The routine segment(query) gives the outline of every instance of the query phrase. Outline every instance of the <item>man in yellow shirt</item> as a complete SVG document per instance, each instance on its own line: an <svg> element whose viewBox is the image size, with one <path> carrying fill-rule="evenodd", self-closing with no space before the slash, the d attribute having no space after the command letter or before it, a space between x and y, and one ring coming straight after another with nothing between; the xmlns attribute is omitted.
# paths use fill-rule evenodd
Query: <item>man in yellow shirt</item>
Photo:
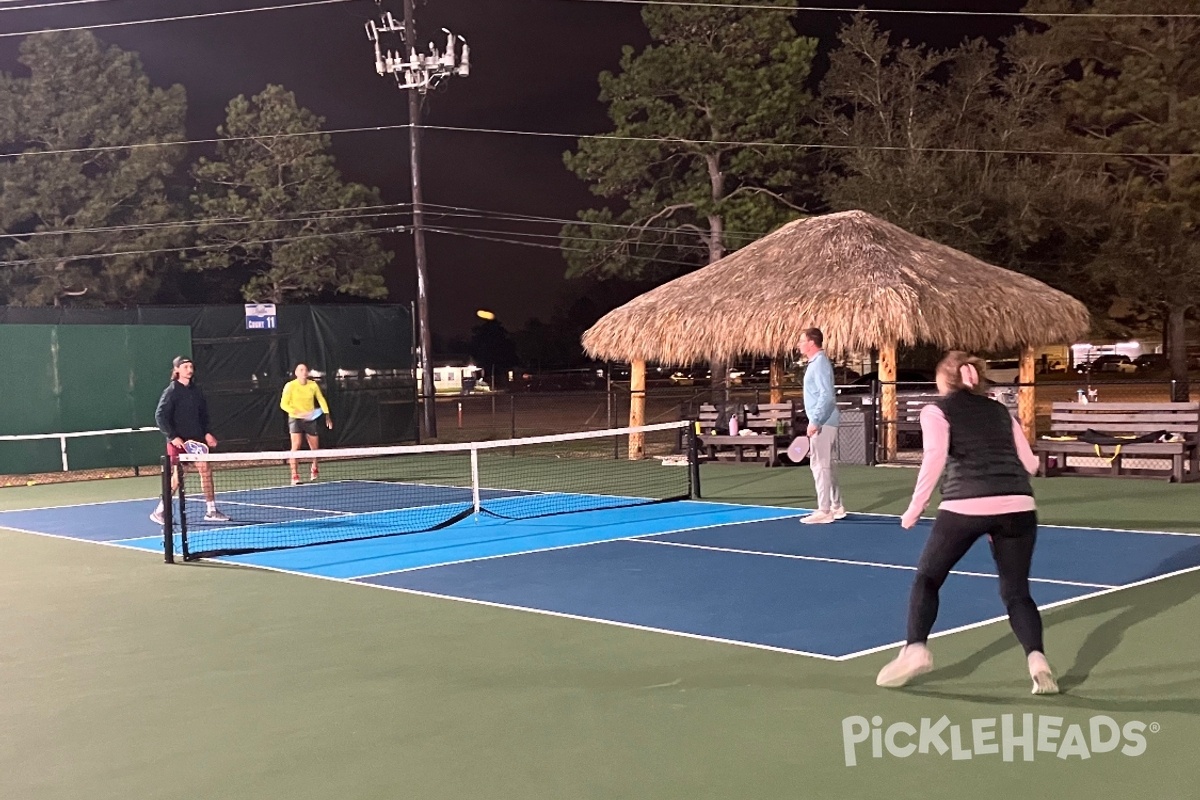
<svg viewBox="0 0 1200 800"><path fill-rule="evenodd" d="M323 414L326 427L331 430L333 425L326 400L318 384L309 380L309 369L302 363L297 365L294 373L296 378L285 385L280 405L287 414L292 451L299 451L305 437L310 450L319 450L319 430L317 421ZM296 485L300 483L297 459L291 459L291 484ZM318 476L317 458L313 458L311 466L310 480L316 480Z"/></svg>

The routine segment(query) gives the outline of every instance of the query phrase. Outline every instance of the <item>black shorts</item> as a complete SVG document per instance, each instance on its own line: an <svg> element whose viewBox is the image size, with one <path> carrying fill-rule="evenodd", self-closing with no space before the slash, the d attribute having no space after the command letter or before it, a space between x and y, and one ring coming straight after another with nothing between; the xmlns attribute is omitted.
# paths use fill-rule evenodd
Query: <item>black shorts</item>
<svg viewBox="0 0 1200 800"><path fill-rule="evenodd" d="M288 423L289 432L292 434L304 434L310 436L319 436L319 431L318 424L319 420L310 420L293 418L289 418Z"/></svg>

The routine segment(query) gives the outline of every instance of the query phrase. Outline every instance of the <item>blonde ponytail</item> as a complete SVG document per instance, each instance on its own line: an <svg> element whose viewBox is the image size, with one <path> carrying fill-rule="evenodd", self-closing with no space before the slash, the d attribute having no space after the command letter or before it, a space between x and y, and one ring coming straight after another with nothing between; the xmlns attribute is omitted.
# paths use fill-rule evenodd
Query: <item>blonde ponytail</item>
<svg viewBox="0 0 1200 800"><path fill-rule="evenodd" d="M982 395L987 393L986 363L981 359L962 351L950 351L937 366L937 376L944 381L955 390L964 390Z"/></svg>

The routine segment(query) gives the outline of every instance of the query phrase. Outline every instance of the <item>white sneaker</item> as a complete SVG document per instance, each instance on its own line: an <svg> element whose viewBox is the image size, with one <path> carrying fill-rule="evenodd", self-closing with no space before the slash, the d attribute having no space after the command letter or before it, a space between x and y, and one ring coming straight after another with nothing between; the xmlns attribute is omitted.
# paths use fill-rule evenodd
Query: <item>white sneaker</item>
<svg viewBox="0 0 1200 800"><path fill-rule="evenodd" d="M1048 662L1042 653L1034 652L1029 655L1028 660L1030 676L1033 682L1032 695L1059 694L1059 687Z"/></svg>
<svg viewBox="0 0 1200 800"><path fill-rule="evenodd" d="M876 682L878 686L888 688L898 688L905 685L914 678L932 670L933 666L932 654L926 646L922 644L905 645L896 658L885 666L878 674Z"/></svg>
<svg viewBox="0 0 1200 800"><path fill-rule="evenodd" d="M832 515L835 520L841 520L847 517L847 513L844 507L839 505L834 507L831 511Z"/></svg>
<svg viewBox="0 0 1200 800"><path fill-rule="evenodd" d="M835 521L834 515L828 511L817 511L800 519L801 524L827 524Z"/></svg>
<svg viewBox="0 0 1200 800"><path fill-rule="evenodd" d="M163 511L159 510L154 510L148 517L158 525L164 525L165 521Z"/></svg>
<svg viewBox="0 0 1200 800"><path fill-rule="evenodd" d="M226 522L230 521L230 517L217 509L205 512L204 520L208 522Z"/></svg>

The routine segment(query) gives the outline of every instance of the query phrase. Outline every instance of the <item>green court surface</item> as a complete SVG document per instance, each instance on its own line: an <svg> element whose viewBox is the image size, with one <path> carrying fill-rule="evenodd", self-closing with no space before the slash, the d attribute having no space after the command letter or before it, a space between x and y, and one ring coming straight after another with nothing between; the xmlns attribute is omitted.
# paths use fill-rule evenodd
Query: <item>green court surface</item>
<svg viewBox="0 0 1200 800"><path fill-rule="evenodd" d="M872 681L892 652L830 661L268 571L208 563L167 566L151 553L0 530L0 799L285 798L564 800L578 798L1009 798L1014 796L1194 798L1197 773L1194 743L1200 740L1199 571L1047 610L1047 647L1066 693L1056 697L1030 697L1022 656L1006 624L994 623L933 640L937 670L910 690L882 691ZM1131 480L1060 478L1036 482L1043 521L1076 526L1200 533L1200 487ZM808 470L720 465L703 468L706 500L805 507L813 501ZM157 477L0 489L0 510L153 496ZM844 495L851 511L898 515L917 475L911 469L844 468ZM849 766L844 731L877 718L876 727L945 723L946 753L873 756L869 730ZM1031 761L973 750L976 726L999 742L1004 714L1056 732ZM1111 722L1124 737L1109 751Z"/></svg>

